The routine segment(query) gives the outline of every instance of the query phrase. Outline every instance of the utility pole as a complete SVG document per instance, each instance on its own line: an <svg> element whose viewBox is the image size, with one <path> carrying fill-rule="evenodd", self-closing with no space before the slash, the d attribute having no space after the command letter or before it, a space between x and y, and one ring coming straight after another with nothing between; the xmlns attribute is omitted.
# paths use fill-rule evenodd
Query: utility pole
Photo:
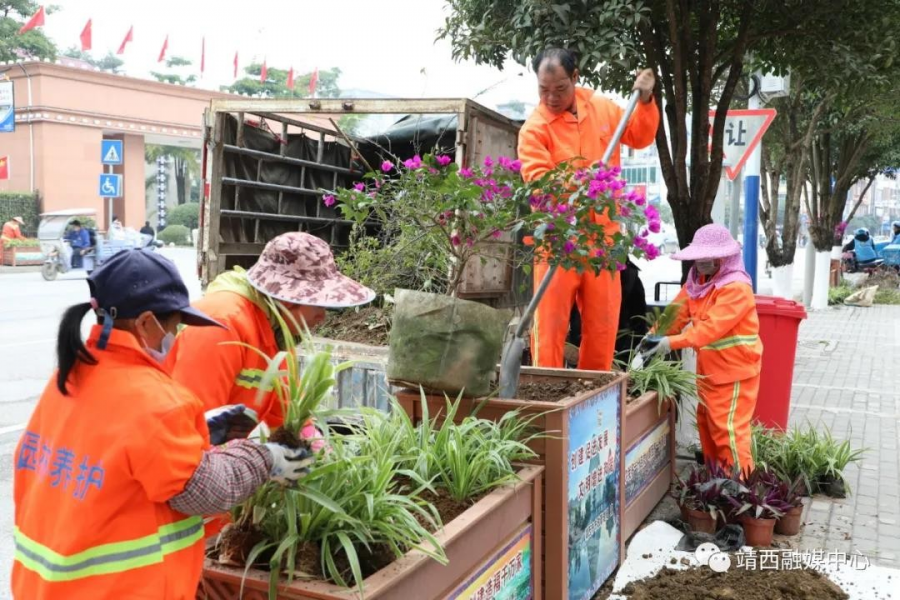
<svg viewBox="0 0 900 600"><path fill-rule="evenodd" d="M757 292L758 244L758 232L759 218L758 214L759 200L761 155L762 139L751 153L744 167L744 194L745 202L743 234L744 238L743 251L743 257L744 265L752 280L753 291ZM748 109L752 110L762 108L758 93L750 97L748 101Z"/></svg>

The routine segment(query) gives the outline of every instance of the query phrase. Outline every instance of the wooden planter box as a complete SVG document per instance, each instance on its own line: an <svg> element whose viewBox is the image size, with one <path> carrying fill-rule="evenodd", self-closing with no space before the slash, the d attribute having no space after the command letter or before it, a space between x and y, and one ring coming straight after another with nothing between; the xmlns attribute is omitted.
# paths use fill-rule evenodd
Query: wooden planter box
<svg viewBox="0 0 900 600"><path fill-rule="evenodd" d="M43 254L39 246L21 246L19 247L3 247L2 252L2 265L15 267L20 266L38 266L43 264L44 260Z"/></svg>
<svg viewBox="0 0 900 600"><path fill-rule="evenodd" d="M616 379L603 387L555 402L531 401L511 399L465 399L456 418L460 419L484 402L478 417L496 420L509 411L519 409L526 415L540 414L533 424L551 435L533 447L545 466L546 498L544 508L544 596L554 600L588 600L593 596L624 557L624 544L622 511L625 504L625 489L620 476L624 472L623 431L627 376L619 373ZM601 378L609 375L601 372L536 368L523 368L520 381ZM421 393L405 389L397 394L401 404L416 423L423 417ZM426 396L429 416L440 415L446 405L444 396Z"/></svg>
<svg viewBox="0 0 900 600"><path fill-rule="evenodd" d="M445 550L450 563L442 565L418 551L413 551L364 580L363 588L366 600L409 600L476 599L479 590L492 589L488 597L503 593L504 597L541 599L540 584L534 577L542 572L541 536L533 533L541 531L542 466L527 466L519 472L521 482L494 491L445 526L436 537ZM251 569L244 578L242 569L223 567L207 558L197 599L208 600L263 600L267 598L269 572ZM278 599L288 600L347 600L360 598L357 591L320 581L296 581L279 587ZM240 594L243 579L244 594Z"/></svg>
<svg viewBox="0 0 900 600"><path fill-rule="evenodd" d="M668 400L659 406L657 392L650 392L626 405L623 429L623 445L625 449L624 468L624 508L622 516L622 539L626 541L630 538L668 491L674 476L675 462L675 413L673 404Z"/></svg>

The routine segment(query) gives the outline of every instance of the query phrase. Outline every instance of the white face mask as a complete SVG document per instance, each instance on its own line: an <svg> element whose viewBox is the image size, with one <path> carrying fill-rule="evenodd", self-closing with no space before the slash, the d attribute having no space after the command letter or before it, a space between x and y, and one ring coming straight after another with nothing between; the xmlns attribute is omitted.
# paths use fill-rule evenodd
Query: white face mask
<svg viewBox="0 0 900 600"><path fill-rule="evenodd" d="M153 349L144 342L144 349L148 354L160 363L163 363L175 342L175 335L170 332L166 332L157 319L154 316L154 320L157 326L160 330L164 331L164 335L161 341L160 350Z"/></svg>

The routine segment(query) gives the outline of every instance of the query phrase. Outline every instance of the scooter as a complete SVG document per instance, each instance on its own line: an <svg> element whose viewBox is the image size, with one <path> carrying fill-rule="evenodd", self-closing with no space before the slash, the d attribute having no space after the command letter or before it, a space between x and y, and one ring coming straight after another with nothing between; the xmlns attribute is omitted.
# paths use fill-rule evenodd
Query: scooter
<svg viewBox="0 0 900 600"><path fill-rule="evenodd" d="M871 274L881 269L884 263L884 259L878 258L872 261L862 264L858 262L854 251L849 251L842 254L842 269L844 273L862 273Z"/></svg>

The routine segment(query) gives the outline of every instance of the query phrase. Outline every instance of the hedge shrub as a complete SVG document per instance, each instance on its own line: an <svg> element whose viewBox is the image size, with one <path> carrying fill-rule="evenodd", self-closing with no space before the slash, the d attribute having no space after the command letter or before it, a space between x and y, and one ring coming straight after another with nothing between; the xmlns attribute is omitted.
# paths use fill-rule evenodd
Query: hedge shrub
<svg viewBox="0 0 900 600"><path fill-rule="evenodd" d="M21 227L23 235L30 236L36 235L40 217L40 197L38 193L20 192L0 192L0 226L13 218L18 216L23 218L25 225Z"/></svg>
<svg viewBox="0 0 900 600"><path fill-rule="evenodd" d="M199 228L199 213L200 203L187 203L173 208L168 212L166 221L168 226L175 225L181 225L191 230Z"/></svg>
<svg viewBox="0 0 900 600"><path fill-rule="evenodd" d="M166 228L158 233L157 238L166 244L174 244L180 246L187 246L191 245L190 230L186 227L182 225L168 225Z"/></svg>

